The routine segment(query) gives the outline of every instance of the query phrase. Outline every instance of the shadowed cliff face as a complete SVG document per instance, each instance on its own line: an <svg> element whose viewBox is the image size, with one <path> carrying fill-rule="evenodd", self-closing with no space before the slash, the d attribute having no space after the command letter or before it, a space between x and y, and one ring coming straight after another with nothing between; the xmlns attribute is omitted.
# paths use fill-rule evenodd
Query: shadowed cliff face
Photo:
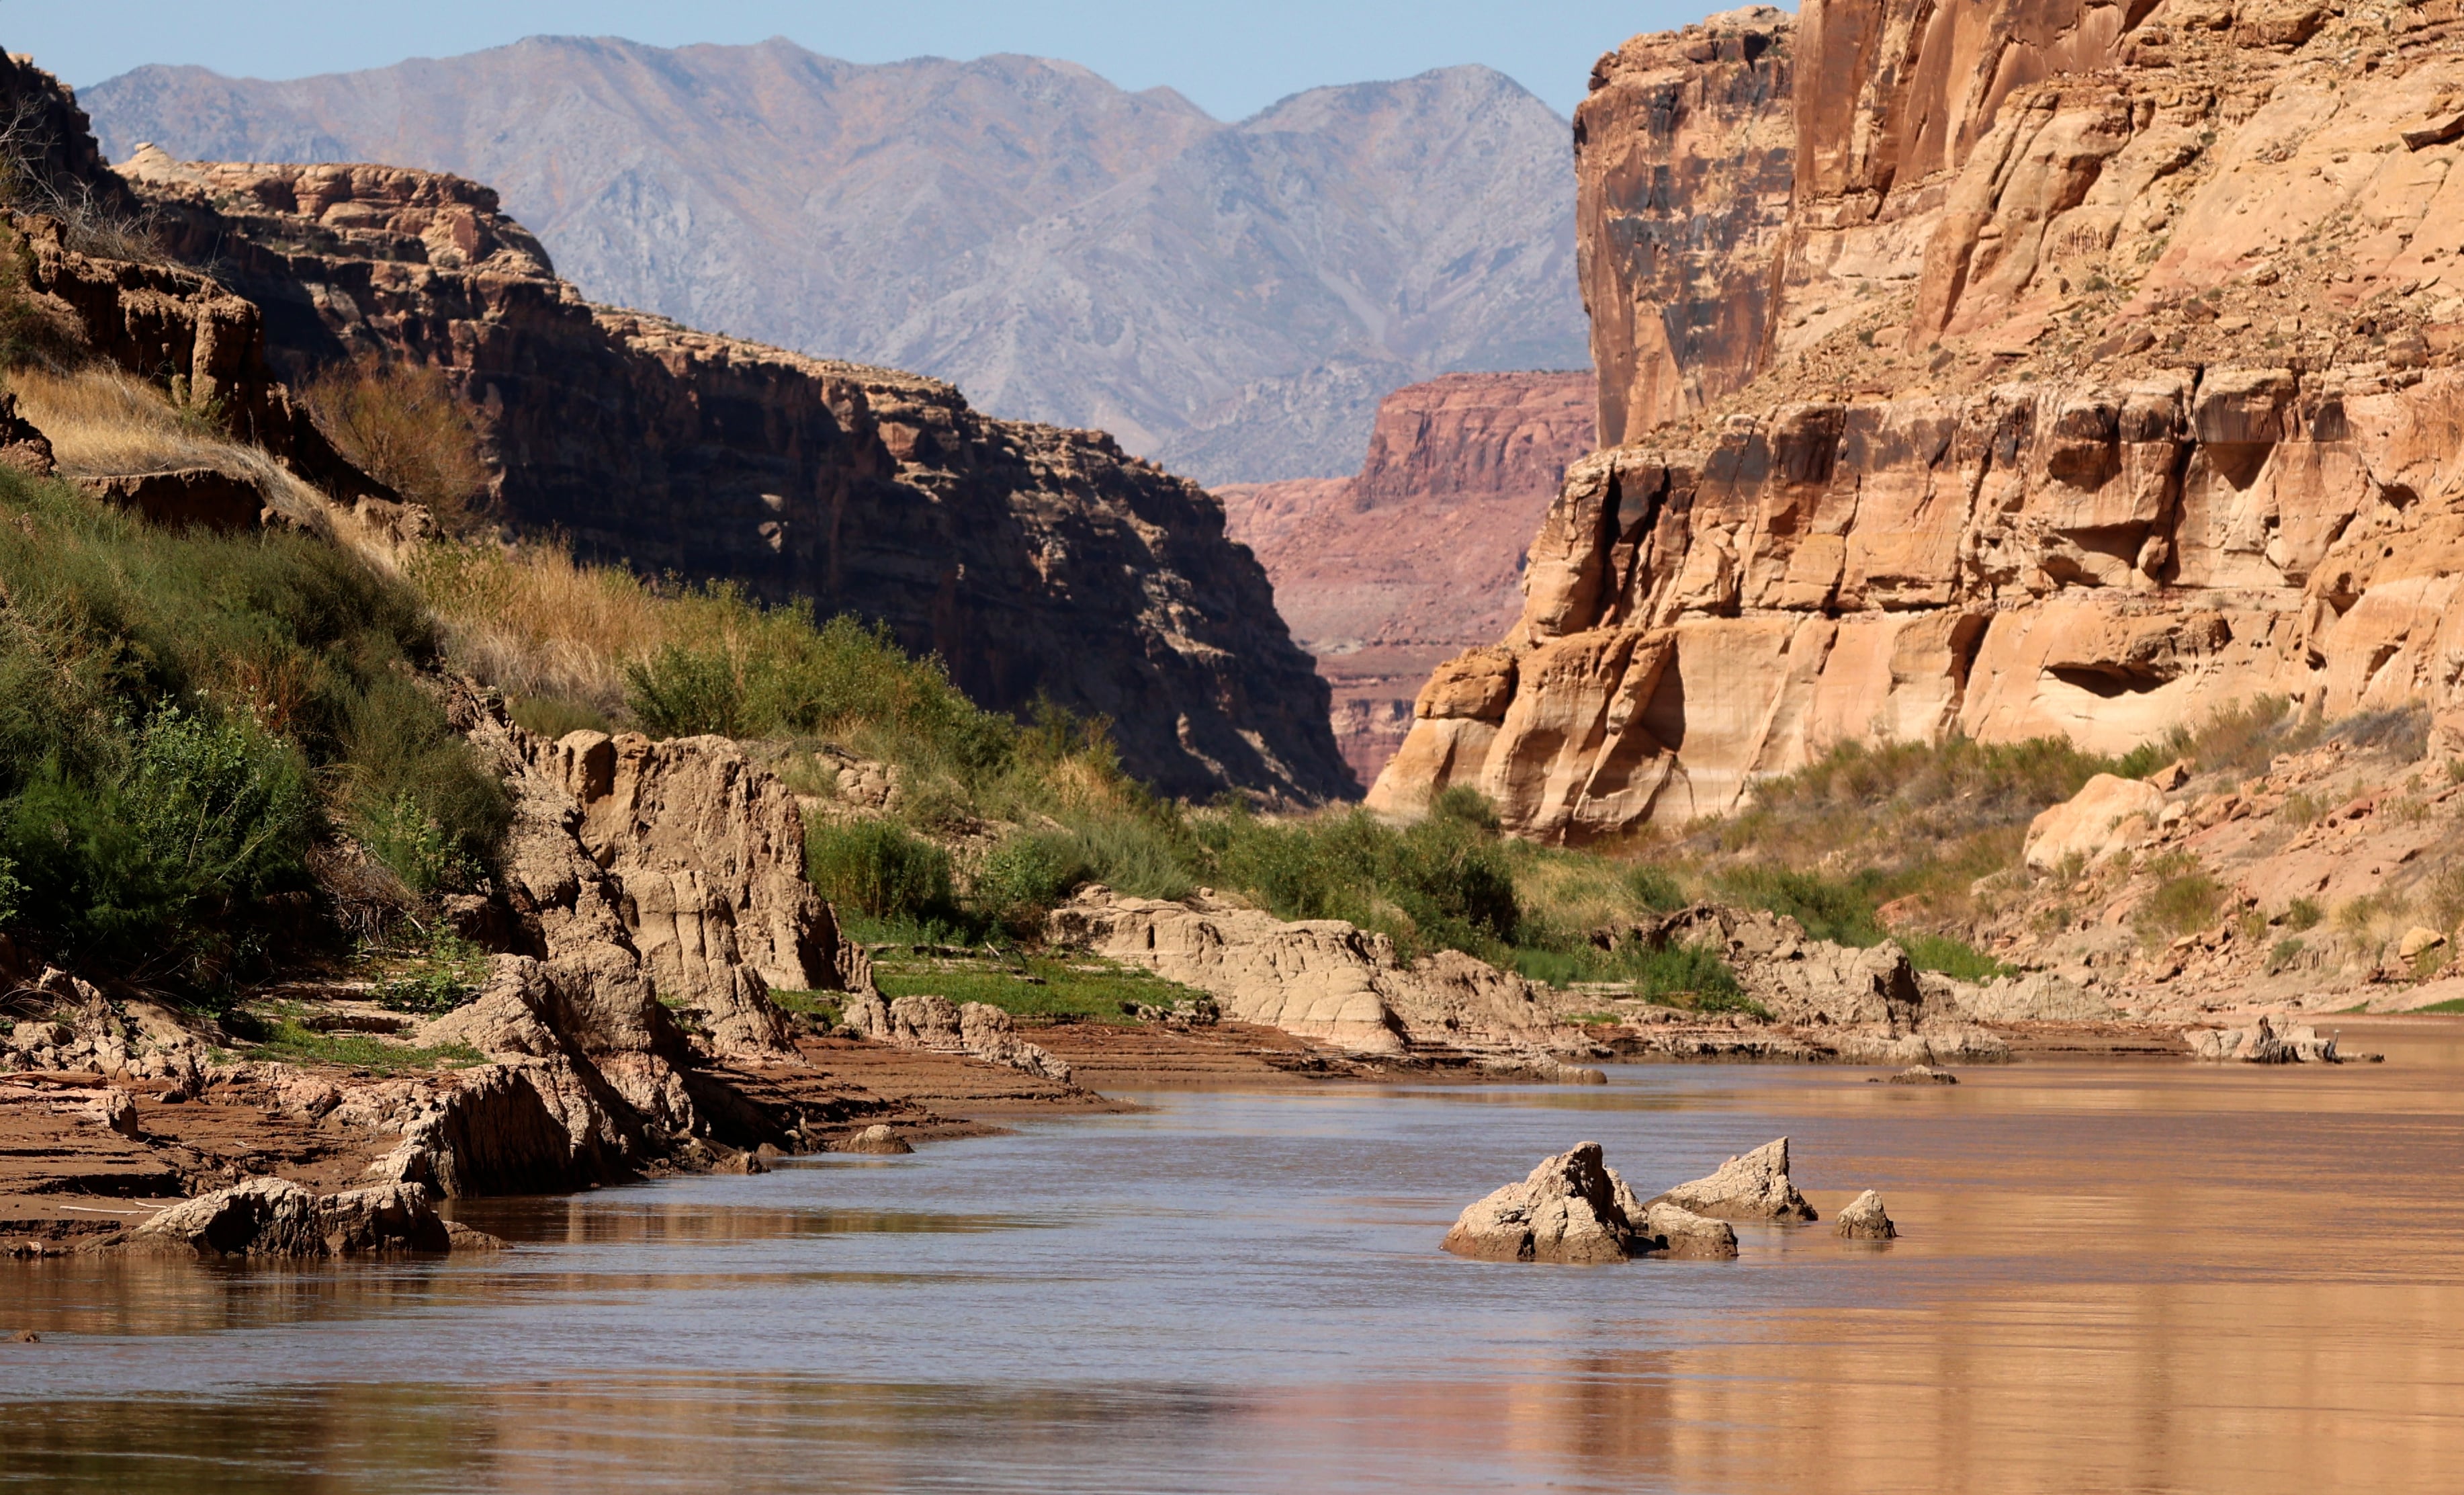
<svg viewBox="0 0 2464 1495"><path fill-rule="evenodd" d="M1039 699L1112 718L1126 765L1170 794L1206 795L1230 786L1309 800L1352 788L1326 726L1327 691L1290 642L1256 561L1223 539L1221 505L1195 485L1124 455L1108 435L988 420L947 385L910 375L810 359L587 302L554 275L535 239L498 212L493 191L458 179L380 166L263 167L186 164L147 151L124 168L181 257L213 263L224 281L262 308L271 363L289 378L350 352L378 351L444 366L477 411L503 511L523 530L567 536L583 554L654 572L737 580L758 595L885 621L910 649L937 651L967 693L993 709L1023 709Z"/></svg>
<svg viewBox="0 0 2464 1495"><path fill-rule="evenodd" d="M1588 373L1457 374L1397 391L1381 403L1363 471L1353 477L1220 488L1232 536L1252 547L1274 583L1277 605L1333 690L1333 730L1344 757L1362 783L1372 782L1410 729L1412 693L1431 667L1466 647L1493 640L1518 617L1524 548L1571 463L1593 444L1594 378Z"/></svg>
<svg viewBox="0 0 2464 1495"><path fill-rule="evenodd" d="M1793 183L1753 381L1710 396L1736 365L1717 340L1626 361L1627 397L1698 379L1702 407L1575 465L1530 548L1523 615L1499 647L1460 656L1423 687L1411 737L1372 792L1372 803L1406 809L1448 782L1480 784L1525 833L1580 839L1735 808L1757 777L1790 770L1837 740L1966 734L1992 741L2057 734L2112 752L2259 693L2291 694L2330 715L2425 701L2438 713L2441 754L2464 744L2464 638L2453 606L2464 574L2464 25L2451 1L2341 16L2304 0L2178 0L2131 10L2046 2L1937 10L1862 0L1808 0L1793 54ZM1692 75L1663 84L1667 99L1708 99L1734 85L1737 14L1628 45L1601 66L1598 100L1634 86L1617 58L1691 58ZM1734 198L1738 182L1672 171L1661 223ZM1585 200L1616 201L1609 159L1586 147ZM1586 264L1601 264L1612 220L1585 216ZM1733 170L1765 183L1770 160L1736 156Z"/></svg>
<svg viewBox="0 0 2464 1495"><path fill-rule="evenodd" d="M492 183L589 296L792 348L921 370L959 385L987 411L1110 430L1136 451L1210 481L1332 474L1355 462L1381 394L1449 369L1564 366L1582 362L1581 312L1569 278L1573 240L1563 121L1504 76L1475 66L1299 95L1241 122L1218 122L1165 88L1133 95L1072 64L1021 56L850 65L783 42L662 49L602 38L542 37L472 55L286 82L224 78L196 68L145 68L85 91L115 160L147 140L187 159L399 162Z"/></svg>

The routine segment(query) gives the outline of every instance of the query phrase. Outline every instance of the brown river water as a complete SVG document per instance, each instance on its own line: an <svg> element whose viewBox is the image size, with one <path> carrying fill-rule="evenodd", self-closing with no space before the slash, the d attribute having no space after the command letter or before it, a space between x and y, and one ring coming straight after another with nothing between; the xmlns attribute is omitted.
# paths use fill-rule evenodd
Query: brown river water
<svg viewBox="0 0 2464 1495"><path fill-rule="evenodd" d="M39 1344L0 1344L0 1488L280 1491L1001 1489L1092 1491L1526 1488L1636 1491L2464 1491L2464 1018L2353 1023L2345 1039L2389 1061L2337 1069L2038 1065L1968 1070L1957 1088L1884 1088L1854 1068L1659 1066L1614 1069L1609 1087L1144 1093L1136 1114L1050 1122L891 1159L815 1158L766 1176L686 1179L561 1199L469 1202L461 1215L519 1243L493 1259L282 1269L99 1261L0 1264L0 1330L35 1329ZM1904 1235L1886 1246L1839 1242L1826 1226L1741 1228L1741 1261L1566 1268L1467 1264L1435 1249L1461 1206L1585 1136L1639 1186L1662 1187L1785 1132L1800 1185L1827 1214L1863 1186L1881 1189Z"/></svg>

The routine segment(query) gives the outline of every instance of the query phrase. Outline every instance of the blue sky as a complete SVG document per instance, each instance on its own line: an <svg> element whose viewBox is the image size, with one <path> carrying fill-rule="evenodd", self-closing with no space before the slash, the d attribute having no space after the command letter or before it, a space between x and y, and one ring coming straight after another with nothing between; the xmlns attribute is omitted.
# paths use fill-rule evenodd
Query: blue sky
<svg viewBox="0 0 2464 1495"><path fill-rule="evenodd" d="M1478 61L1508 74L1562 113L1572 112L1595 55L1635 33L1672 27L1705 14L1704 0L1545 0L1537 5L1484 0L705 0L701 3L577 3L573 0L229 0L221 5L181 0L0 0L0 47L25 54L76 85L89 85L145 63L190 63L231 75L280 78L387 65L412 55L448 56L542 33L612 34L658 45L749 42L782 34L817 52L867 63L931 54L964 58L1006 51L1076 60L1132 90L1168 83L1221 119L1240 118L1295 91L1325 84L1403 77L1440 66Z"/></svg>

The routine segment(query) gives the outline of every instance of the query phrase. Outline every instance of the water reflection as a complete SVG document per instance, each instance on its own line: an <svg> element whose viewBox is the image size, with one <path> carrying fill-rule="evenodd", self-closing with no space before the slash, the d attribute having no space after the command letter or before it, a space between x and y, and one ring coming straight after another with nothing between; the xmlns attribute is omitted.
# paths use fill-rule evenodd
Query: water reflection
<svg viewBox="0 0 2464 1495"><path fill-rule="evenodd" d="M2463 1024L2418 1020L2370 1031L2389 1065L2327 1072L2125 1066L1972 1070L1957 1088L1864 1087L1855 1071L1654 1067L1620 1071L1606 1089L1153 1095L1150 1110L930 1149L911 1158L473 1207L473 1221L529 1244L495 1259L370 1268L217 1270L138 1263L42 1263L0 1274L0 1327L43 1330L44 1344L0 1347L0 1484L140 1489L1429 1488L1485 1484L1609 1490L2445 1490L2464 1454ZM1456 1262L1432 1246L1460 1203L1584 1134L1639 1182L1673 1181L1782 1131L1794 1136L1801 1182L1828 1209L1866 1185L1883 1189L1905 1236L1879 1252L1811 1230L1748 1230L1743 1260L1556 1271Z"/></svg>

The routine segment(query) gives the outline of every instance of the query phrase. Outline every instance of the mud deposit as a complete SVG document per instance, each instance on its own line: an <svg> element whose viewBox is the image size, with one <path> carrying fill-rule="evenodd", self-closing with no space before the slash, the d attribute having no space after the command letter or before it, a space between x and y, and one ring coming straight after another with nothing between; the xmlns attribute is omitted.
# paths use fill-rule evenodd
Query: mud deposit
<svg viewBox="0 0 2464 1495"><path fill-rule="evenodd" d="M402 1264L231 1270L78 1257L0 1266L0 1486L159 1490L1395 1489L2391 1491L2444 1489L2464 1454L2464 1021L2347 1020L2387 1065L2340 1068L2034 1064L1966 1070L1958 1087L1875 1087L1860 1068L1652 1066L1614 1069L1608 1087L1152 1090L1133 1113L1023 1121L1012 1134L936 1143L907 1158L811 1158L759 1177L698 1176L556 1199L463 1202L460 1217L517 1243L500 1256ZM1741 1259L1556 1269L1463 1262L1436 1249L1458 1209L1546 1154L1593 1137L1636 1182L1661 1188L1782 1132L1821 1225L1740 1227ZM1887 1246L1839 1241L1827 1219L1865 1187L1883 1193L1903 1235Z"/></svg>

